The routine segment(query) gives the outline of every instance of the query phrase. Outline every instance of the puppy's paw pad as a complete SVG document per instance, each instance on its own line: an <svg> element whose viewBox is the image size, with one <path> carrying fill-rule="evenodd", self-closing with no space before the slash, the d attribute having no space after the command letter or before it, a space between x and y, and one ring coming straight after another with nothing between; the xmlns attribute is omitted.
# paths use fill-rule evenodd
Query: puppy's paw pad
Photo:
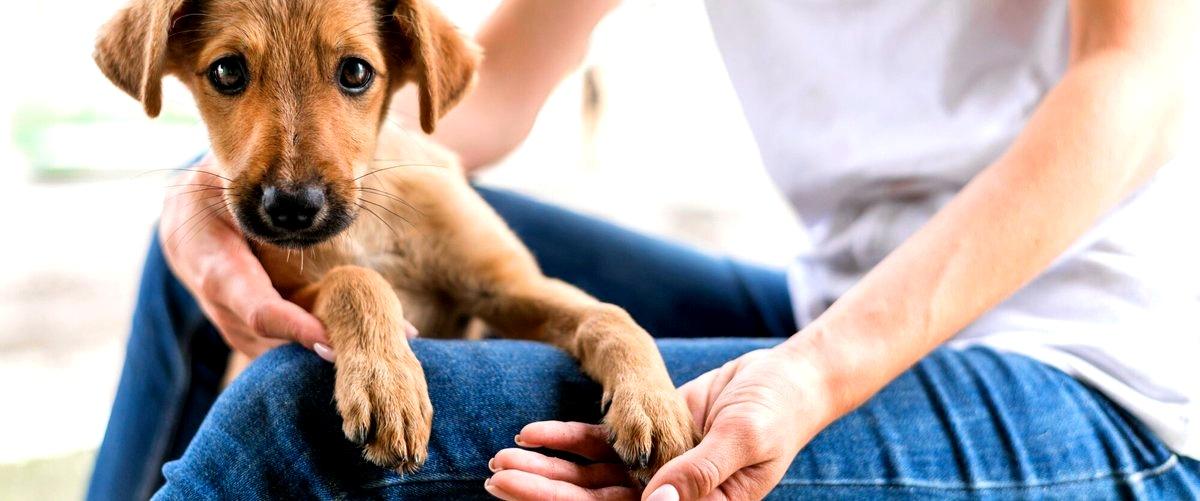
<svg viewBox="0 0 1200 501"><path fill-rule="evenodd" d="M335 398L339 412L343 419L343 431L348 440L364 447L363 456L376 465L406 473L414 471L424 463L431 429L432 411L423 374L415 358L408 363L363 362L358 359L343 357L339 359L335 387Z"/></svg>
<svg viewBox="0 0 1200 501"><path fill-rule="evenodd" d="M616 389L604 398L608 405L604 421L609 431L610 439L614 449L639 480L645 482L666 463L694 446L698 438L698 433L684 401L673 388L651 389L640 389L636 384Z"/></svg>

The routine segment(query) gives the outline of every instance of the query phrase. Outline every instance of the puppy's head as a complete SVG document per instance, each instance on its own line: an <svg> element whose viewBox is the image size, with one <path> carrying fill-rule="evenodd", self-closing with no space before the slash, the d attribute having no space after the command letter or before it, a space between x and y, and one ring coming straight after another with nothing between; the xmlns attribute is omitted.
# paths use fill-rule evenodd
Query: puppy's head
<svg viewBox="0 0 1200 501"><path fill-rule="evenodd" d="M437 120L461 98L471 84L478 58L476 51L436 9L419 0L134 0L101 29L94 56L103 73L120 88L143 103L147 115L156 116L161 109L161 79L168 74L178 77L192 92L209 132L212 148L228 179L227 201L240 225L252 239L294 248L323 241L347 227L358 214L357 180L369 170L378 133L393 93L409 81L418 85L421 127L431 133Z"/></svg>

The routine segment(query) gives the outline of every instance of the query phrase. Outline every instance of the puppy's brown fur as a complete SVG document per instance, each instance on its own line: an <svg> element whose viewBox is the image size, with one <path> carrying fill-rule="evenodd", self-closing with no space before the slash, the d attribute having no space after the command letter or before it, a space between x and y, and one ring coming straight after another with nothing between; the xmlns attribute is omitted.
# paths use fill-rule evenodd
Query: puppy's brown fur
<svg viewBox="0 0 1200 501"><path fill-rule="evenodd" d="M141 101L150 117L161 111L161 77L173 73L191 90L210 132L213 154L219 162L223 202L249 237L278 290L312 311L324 324L337 351L335 397L347 438L365 445L365 456L379 465L410 471L424 462L432 415L422 369L400 331L404 319L424 333L442 337L460 337L468 319L480 319L502 336L548 342L578 358L584 372L602 384L605 419L618 453L642 478L695 444L697 434L687 407L676 393L651 339L622 309L600 302L568 284L544 277L529 252L466 182L450 154L410 134L406 141L375 144L392 94L409 81L418 85L421 127L428 133L469 88L479 56L437 10L419 0L212 0L135 0L103 28L94 54L99 67L119 87ZM264 185L288 186L313 182L322 186L328 203L315 218L337 230L314 241L267 233L252 225ZM239 96L217 93L206 78L210 63L231 53L243 56L248 66L249 84ZM377 72L374 85L361 95L349 96L336 86L339 61L349 56L365 59ZM374 163L376 153L389 162Z"/></svg>

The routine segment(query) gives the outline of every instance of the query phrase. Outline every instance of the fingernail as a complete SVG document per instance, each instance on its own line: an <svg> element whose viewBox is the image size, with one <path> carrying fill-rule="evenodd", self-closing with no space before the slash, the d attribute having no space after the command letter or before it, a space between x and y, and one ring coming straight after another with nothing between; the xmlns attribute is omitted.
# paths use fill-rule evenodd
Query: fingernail
<svg viewBox="0 0 1200 501"><path fill-rule="evenodd" d="M519 434L514 436L514 441L518 446L525 447L534 447L534 446L523 441L522 442L521 438Z"/></svg>
<svg viewBox="0 0 1200 501"><path fill-rule="evenodd" d="M335 362L336 355L333 349L330 347L321 343L314 343L313 348L314 352L321 358L331 363Z"/></svg>
<svg viewBox="0 0 1200 501"><path fill-rule="evenodd" d="M485 480L484 485L485 490L491 495L496 498L501 499L505 499L501 494L501 492L493 485L491 483L492 478L490 477Z"/></svg>
<svg viewBox="0 0 1200 501"><path fill-rule="evenodd" d="M665 484L656 489L645 501L679 501L680 497L678 491L671 484Z"/></svg>
<svg viewBox="0 0 1200 501"><path fill-rule="evenodd" d="M405 331L408 338L414 338L418 336L419 332L417 328L410 323L406 325Z"/></svg>
<svg viewBox="0 0 1200 501"><path fill-rule="evenodd" d="M494 473L498 471L494 464L495 460L495 458L489 459L488 466L488 469Z"/></svg>

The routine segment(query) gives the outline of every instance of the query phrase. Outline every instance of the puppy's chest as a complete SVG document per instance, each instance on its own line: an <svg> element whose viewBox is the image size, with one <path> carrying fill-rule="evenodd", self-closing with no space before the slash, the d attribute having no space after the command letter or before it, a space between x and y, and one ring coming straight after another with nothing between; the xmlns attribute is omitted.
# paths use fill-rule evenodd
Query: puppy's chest
<svg viewBox="0 0 1200 501"><path fill-rule="evenodd" d="M376 271L396 289L416 292L425 288L412 252L405 245L394 245L389 248L373 248L354 241L346 241L333 245L325 245L303 250L269 249L259 248L258 255L275 287L286 294L320 282L327 272L339 266L358 266Z"/></svg>
<svg viewBox="0 0 1200 501"><path fill-rule="evenodd" d="M352 264L377 271L396 289L415 289L422 288L423 281L418 272L418 268L411 254L402 250L397 252L388 252L366 253L354 256Z"/></svg>

